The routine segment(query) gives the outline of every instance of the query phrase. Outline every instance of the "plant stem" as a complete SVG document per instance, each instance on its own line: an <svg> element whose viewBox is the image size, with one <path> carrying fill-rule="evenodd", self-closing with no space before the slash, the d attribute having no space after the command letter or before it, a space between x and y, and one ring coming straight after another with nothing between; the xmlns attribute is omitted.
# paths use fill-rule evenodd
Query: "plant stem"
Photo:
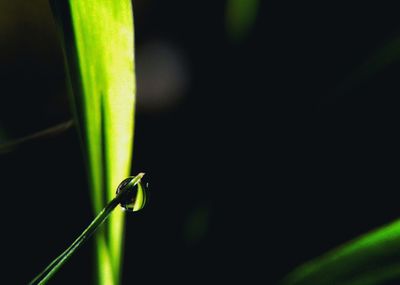
<svg viewBox="0 0 400 285"><path fill-rule="evenodd" d="M47 137L54 135L67 130L72 127L74 123L72 119L68 121L64 122L55 126L45 129L18 139L12 140L11 141L0 144L0 152L5 152L9 149L11 148L30 141Z"/></svg>
<svg viewBox="0 0 400 285"><path fill-rule="evenodd" d="M108 203L105 207L95 218L92 222L72 244L60 255L55 259L39 274L28 284L30 285L41 285L46 284L49 280L58 270L71 256L71 255L87 241L99 227L109 216L113 211L126 197L129 192L133 189L135 185L139 183L144 174L145 173L140 173L136 176L135 176L129 184L132 187L124 187L120 193L112 200Z"/></svg>

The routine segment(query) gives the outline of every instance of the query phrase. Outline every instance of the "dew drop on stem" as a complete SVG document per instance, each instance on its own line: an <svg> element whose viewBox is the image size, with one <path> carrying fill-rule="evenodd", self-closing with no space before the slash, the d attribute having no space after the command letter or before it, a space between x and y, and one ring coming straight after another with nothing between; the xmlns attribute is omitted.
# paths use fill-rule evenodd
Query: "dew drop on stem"
<svg viewBox="0 0 400 285"><path fill-rule="evenodd" d="M140 181L135 185L130 183L135 177L129 177L122 181L117 188L116 195L119 195L126 187L130 187L125 192L123 197L121 197L121 202L120 204L123 209L129 212L135 212L141 210L145 206L147 197L146 189L142 185Z"/></svg>

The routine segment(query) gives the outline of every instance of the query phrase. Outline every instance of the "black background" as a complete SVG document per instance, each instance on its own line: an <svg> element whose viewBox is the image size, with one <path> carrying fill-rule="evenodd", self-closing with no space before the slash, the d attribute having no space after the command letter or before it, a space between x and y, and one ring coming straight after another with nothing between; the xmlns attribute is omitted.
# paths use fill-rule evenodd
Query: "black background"
<svg viewBox="0 0 400 285"><path fill-rule="evenodd" d="M133 172L144 171L150 188L150 202L142 212L127 217L124 277L124 284L193 283L242 281L248 284L273 284L297 265L371 229L395 219L398 215L398 125L399 63L392 57L385 66L356 81L353 75L366 70L365 63L383 47L399 36L398 7L383 2L333 1L262 1L255 26L242 42L233 42L227 35L225 24L225 1L135 1L137 47L154 38L162 38L179 46L190 60L191 84L178 106L161 112L137 111ZM13 280L12 284L25 284L69 244L88 224L92 216L82 155L76 133L70 130L55 137L26 144L0 156L2 208L2 278ZM66 120L70 117L64 82L63 62L46 2L37 0L35 8L16 0L23 9L10 9L18 23L12 32L2 33L0 77L1 86L0 123L10 138L19 137ZM91 245L86 245L63 267L50 284L88 284L92 278ZM40 16L40 22L36 27L29 19L31 14ZM187 233L200 226L200 234L194 237Z"/></svg>

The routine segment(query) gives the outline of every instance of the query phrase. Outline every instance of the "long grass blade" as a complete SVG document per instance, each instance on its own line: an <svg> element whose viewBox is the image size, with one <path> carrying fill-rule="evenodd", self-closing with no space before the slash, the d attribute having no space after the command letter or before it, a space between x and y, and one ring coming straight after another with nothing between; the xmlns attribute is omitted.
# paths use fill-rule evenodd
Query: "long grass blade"
<svg viewBox="0 0 400 285"><path fill-rule="evenodd" d="M74 116L78 126L85 151L94 213L98 212L114 194L114 189L123 178L129 175L131 163L134 121L134 108L136 87L134 72L134 33L131 0L108 1L92 0L53 0L53 10L60 28L66 58ZM97 235L96 241L98 277L98 284L119 284L121 263L121 254L123 230L123 216L119 212L112 216L103 233Z"/></svg>
<svg viewBox="0 0 400 285"><path fill-rule="evenodd" d="M292 272L282 283L284 285L319 285L344 284L349 285L368 284L370 285L383 284L389 280L396 280L400 281L400 243L400 219L390 224L371 232L344 245L320 257L301 266Z"/></svg>

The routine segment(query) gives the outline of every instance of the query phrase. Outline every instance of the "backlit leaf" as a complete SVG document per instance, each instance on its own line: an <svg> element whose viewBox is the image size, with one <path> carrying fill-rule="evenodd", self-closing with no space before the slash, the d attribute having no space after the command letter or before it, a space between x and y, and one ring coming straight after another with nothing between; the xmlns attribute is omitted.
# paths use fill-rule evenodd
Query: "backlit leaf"
<svg viewBox="0 0 400 285"><path fill-rule="evenodd" d="M134 121L134 95L136 90L134 72L134 38L132 8L130 0L107 1L93 0L54 0L53 5L53 10L59 24L64 47L69 78L68 78L74 115L77 122L84 147L88 170L94 213L100 211L107 201L114 197L116 188L120 182L129 175L130 171ZM96 240L99 276L99 284L118 284L120 279L120 271L123 228L123 217L121 211L116 211L110 218L105 231L99 233Z"/></svg>

